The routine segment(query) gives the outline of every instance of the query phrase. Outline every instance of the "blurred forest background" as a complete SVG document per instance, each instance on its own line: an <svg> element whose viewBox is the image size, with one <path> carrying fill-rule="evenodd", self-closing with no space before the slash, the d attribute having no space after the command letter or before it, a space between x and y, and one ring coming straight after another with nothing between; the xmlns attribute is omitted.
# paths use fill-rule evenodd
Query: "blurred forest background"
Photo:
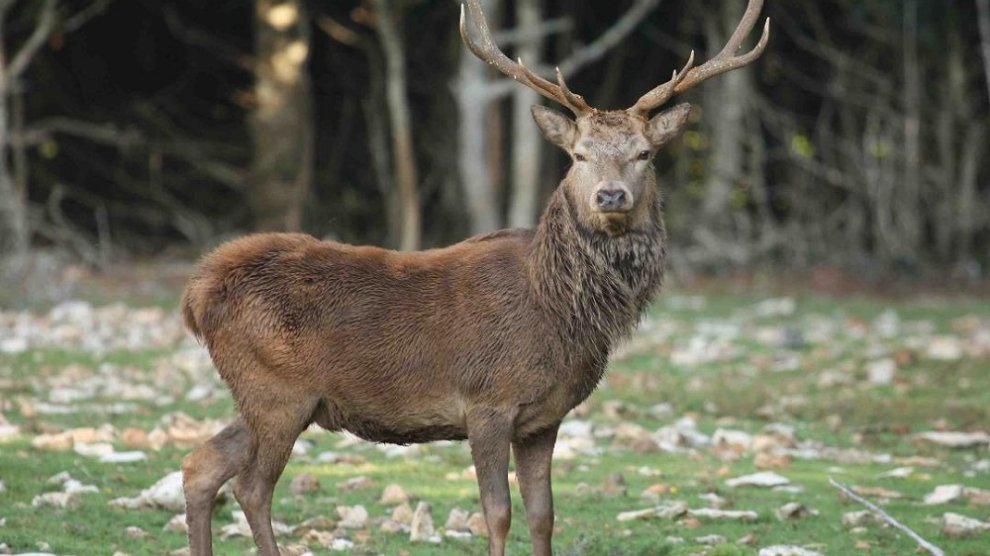
<svg viewBox="0 0 990 556"><path fill-rule="evenodd" d="M222 239L255 230L302 230L321 237L407 249L441 246L492 229L534 225L544 200L566 171L567 158L541 139L529 113L535 94L496 75L463 48L457 30L459 8L450 0L0 0L0 244L7 274L34 255L53 252L96 268L118 261L161 256L191 258ZM684 98L698 108L687 134L657 159L672 240L671 259L675 272L686 275L765 265L799 271L823 265L857 273L939 276L982 281L990 258L990 0L767 0L763 13L773 21L770 47L759 63L708 82ZM484 0L503 50L545 73L560 64L572 88L599 108L625 108L683 64L692 48L704 60L722 47L744 8L745 0Z"/></svg>

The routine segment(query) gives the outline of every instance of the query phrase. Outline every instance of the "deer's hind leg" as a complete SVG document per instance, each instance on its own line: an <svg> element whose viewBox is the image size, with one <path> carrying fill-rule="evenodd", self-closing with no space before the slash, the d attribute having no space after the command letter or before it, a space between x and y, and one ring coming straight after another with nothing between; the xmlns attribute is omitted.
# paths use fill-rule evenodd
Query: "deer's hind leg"
<svg viewBox="0 0 990 556"><path fill-rule="evenodd" d="M183 488L186 500L186 515L190 552L192 556L212 556L211 517L217 493L224 483L239 472L247 462L250 455L250 435L246 425L242 418L238 418L208 441L185 457L182 462Z"/></svg>
<svg viewBox="0 0 990 556"><path fill-rule="evenodd" d="M271 520L271 507L274 488L289 458L294 442L302 431L311 423L318 400L308 398L306 394L297 392L281 392L274 388L257 390L257 399L237 400L250 431L250 444L248 461L237 476L234 493L245 514L261 556L280 556L274 536Z"/></svg>

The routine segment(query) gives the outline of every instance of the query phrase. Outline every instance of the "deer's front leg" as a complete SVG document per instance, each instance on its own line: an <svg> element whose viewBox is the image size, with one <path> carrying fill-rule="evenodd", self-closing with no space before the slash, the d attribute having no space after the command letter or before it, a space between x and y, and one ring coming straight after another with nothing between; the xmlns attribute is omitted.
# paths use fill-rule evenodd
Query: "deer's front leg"
<svg viewBox="0 0 990 556"><path fill-rule="evenodd" d="M468 436L480 491L480 497L489 533L489 556L504 556L505 544L511 521L511 506L508 481L508 464L512 417L495 411L472 411L468 418Z"/></svg>
<svg viewBox="0 0 990 556"><path fill-rule="evenodd" d="M559 424L521 441L513 442L517 476L526 511L526 515L531 534L534 556L552 556L551 540L554 524L554 514L551 481L551 460Z"/></svg>

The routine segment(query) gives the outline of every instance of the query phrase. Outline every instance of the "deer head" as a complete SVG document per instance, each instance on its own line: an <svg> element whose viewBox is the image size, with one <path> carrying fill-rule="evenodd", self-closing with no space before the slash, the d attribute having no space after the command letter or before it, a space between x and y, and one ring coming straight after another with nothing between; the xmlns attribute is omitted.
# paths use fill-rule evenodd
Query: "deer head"
<svg viewBox="0 0 990 556"><path fill-rule="evenodd" d="M756 48L743 55L735 55L756 23L764 0L750 0L742 19L722 51L703 65L695 67L693 51L683 69L674 72L671 80L658 86L644 95L627 110L604 111L591 107L582 96L571 92L558 68L556 85L517 62L510 60L495 43L478 0L466 0L462 6L460 29L464 42L477 57L545 97L566 107L574 117L540 106L533 106L533 115L544 136L571 156L573 164L562 182L571 205L584 226L613 235L620 235L648 216L649 208L657 194L652 160L658 150L680 134L686 125L691 108L689 104L680 104L651 117L651 113L668 102L674 95L682 93L709 78L752 63L764 52L769 38L769 18ZM476 37L468 29L470 24Z"/></svg>

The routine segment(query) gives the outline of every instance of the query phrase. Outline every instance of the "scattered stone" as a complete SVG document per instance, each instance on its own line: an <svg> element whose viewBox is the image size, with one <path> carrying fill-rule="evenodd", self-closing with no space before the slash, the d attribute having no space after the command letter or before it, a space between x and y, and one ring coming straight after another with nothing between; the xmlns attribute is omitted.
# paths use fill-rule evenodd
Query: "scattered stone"
<svg viewBox="0 0 990 556"><path fill-rule="evenodd" d="M353 542L347 539L343 538L334 538L332 542L328 546L329 549L335 551L348 551L352 550L355 546Z"/></svg>
<svg viewBox="0 0 990 556"><path fill-rule="evenodd" d="M761 548L758 553L758 556L824 556L823 554L797 546L779 545L776 545L764 548Z"/></svg>
<svg viewBox="0 0 990 556"><path fill-rule="evenodd" d="M986 531L990 531L990 523L985 522L959 514L948 512L943 515L943 532L949 536L955 538L963 537Z"/></svg>
<svg viewBox="0 0 990 556"><path fill-rule="evenodd" d="M932 338L928 346L926 354L929 359L944 361L953 361L961 359L964 353L962 345L958 337L952 336L937 336Z"/></svg>
<svg viewBox="0 0 990 556"><path fill-rule="evenodd" d="M797 502L792 502L784 505L777 509L775 513L778 519L782 520L795 519L800 519L811 516L818 515L817 511L813 510L802 504Z"/></svg>
<svg viewBox="0 0 990 556"><path fill-rule="evenodd" d="M726 543L726 539L724 536L715 534L705 535L706 536L697 537L694 539L696 543L709 546L720 545Z"/></svg>
<svg viewBox="0 0 990 556"><path fill-rule="evenodd" d="M749 510L723 510L710 508L688 510L688 514L692 517L703 519L754 522L759 518L757 512Z"/></svg>
<svg viewBox="0 0 990 556"><path fill-rule="evenodd" d="M139 451L128 451L126 452L113 452L99 457L99 461L102 463L113 463L117 464L122 463L132 463L146 460L147 458L146 453Z"/></svg>
<svg viewBox="0 0 990 556"><path fill-rule="evenodd" d="M297 495L304 495L318 492L321 490L321 486L316 476L311 473L303 473L294 477L290 484L290 492Z"/></svg>
<svg viewBox="0 0 990 556"><path fill-rule="evenodd" d="M374 482L369 478L365 476L359 476L348 479L337 485L337 490L341 492L348 492L360 490L365 490L374 488Z"/></svg>
<svg viewBox="0 0 990 556"><path fill-rule="evenodd" d="M361 505L357 505L352 507L346 506L338 506L336 510L340 519L337 526L347 529L362 529L367 526L369 519L369 515L366 509Z"/></svg>
<svg viewBox="0 0 990 556"><path fill-rule="evenodd" d="M483 514L479 512L472 513L472 514L468 520L468 526L469 530L473 535L481 537L488 537L488 531L487 526Z"/></svg>
<svg viewBox="0 0 990 556"><path fill-rule="evenodd" d="M729 504L728 500L722 497L715 493L708 493L697 496L701 499L707 502L710 508L721 509L727 508Z"/></svg>
<svg viewBox="0 0 990 556"><path fill-rule="evenodd" d="M915 467L907 466L905 467L899 467L887 472L878 475L878 478L907 478L911 476L914 472Z"/></svg>
<svg viewBox="0 0 990 556"><path fill-rule="evenodd" d="M402 503L393 510L391 517L392 520L404 525L410 525L413 517L413 511L408 503Z"/></svg>
<svg viewBox="0 0 990 556"><path fill-rule="evenodd" d="M174 515L162 529L165 531L180 533L184 534L188 533L188 525L186 519L186 513Z"/></svg>
<svg viewBox="0 0 990 556"><path fill-rule="evenodd" d="M409 526L390 519L385 519L381 524L379 529L382 533L392 535L410 531Z"/></svg>
<svg viewBox="0 0 990 556"><path fill-rule="evenodd" d="M127 526L124 531L127 537L137 539L142 539L147 538L151 535L149 533L139 527L135 526Z"/></svg>
<svg viewBox="0 0 990 556"><path fill-rule="evenodd" d="M109 506L127 509L135 509L145 507L166 509L175 512L185 512L185 500L182 485L182 473L177 471L168 474L150 487L142 491L137 497L130 498L124 497L109 501Z"/></svg>
<svg viewBox="0 0 990 556"><path fill-rule="evenodd" d="M564 421L560 426L558 432L558 436L562 437L583 438L591 438L594 428L592 421L574 419L570 419Z"/></svg>
<svg viewBox="0 0 990 556"><path fill-rule="evenodd" d="M450 512L445 524L444 529L450 531L469 531L468 522L470 516L470 512L459 508L453 508Z"/></svg>
<svg viewBox="0 0 990 556"><path fill-rule="evenodd" d="M68 508L77 507L79 503L77 498L72 493L64 492L50 492L38 495L33 498L32 503L32 507L45 507L47 506L61 509Z"/></svg>
<svg viewBox="0 0 990 556"><path fill-rule="evenodd" d="M410 495L398 484L390 484L385 487L382 493L380 501L381 505L392 506L410 502Z"/></svg>
<svg viewBox="0 0 990 556"><path fill-rule="evenodd" d="M111 443L82 443L76 442L73 448L77 454L87 457L101 458L113 454L114 449Z"/></svg>
<svg viewBox="0 0 990 556"><path fill-rule="evenodd" d="M410 534L410 542L416 543L421 542L426 542L438 544L442 541L441 537L437 535L434 528L430 504L423 502L419 502L413 515Z"/></svg>
<svg viewBox="0 0 990 556"><path fill-rule="evenodd" d="M652 508L623 512L617 515L617 520L621 522L627 521L647 519L671 519L676 518L688 512L688 507L686 503L682 501L672 501Z"/></svg>
<svg viewBox="0 0 990 556"><path fill-rule="evenodd" d="M292 532L296 535L301 535L308 531L322 529L333 529L337 526L335 521L325 516L317 516L305 520L293 528Z"/></svg>
<svg viewBox="0 0 990 556"><path fill-rule="evenodd" d="M916 437L921 440L941 446L952 448L967 448L990 444L990 433L981 431L975 432L928 431L928 432L919 433Z"/></svg>
<svg viewBox="0 0 990 556"><path fill-rule="evenodd" d="M790 484L789 479L773 472L759 472L761 473L752 474L739 477L726 481L727 485L732 488L749 486L771 488Z"/></svg>
<svg viewBox="0 0 990 556"><path fill-rule="evenodd" d="M877 516L870 511L866 510L845 512L842 517L842 525L848 528L853 528L880 523L882 522Z"/></svg>
<svg viewBox="0 0 990 556"><path fill-rule="evenodd" d="M315 544L320 546L327 547L334 541L335 537L333 532L315 529L310 529L302 537L303 541L309 544Z"/></svg>
<svg viewBox="0 0 990 556"><path fill-rule="evenodd" d="M956 501L963 497L964 490L963 485L955 484L949 485L940 485L935 487L934 491L926 495L923 500L924 505L937 505L944 504Z"/></svg>
<svg viewBox="0 0 990 556"><path fill-rule="evenodd" d="M867 372L867 376L870 383L876 385L888 385L892 383L898 369L897 364L892 358L885 358L868 363L866 368Z"/></svg>
<svg viewBox="0 0 990 556"><path fill-rule="evenodd" d="M793 457L787 454L774 453L768 452L758 452L754 458L754 466L760 469L766 470L771 469L783 469L791 466L793 462Z"/></svg>
<svg viewBox="0 0 990 556"><path fill-rule="evenodd" d="M624 476L620 473L612 473L607 476L600 490L601 493L607 496L619 496L623 497L627 495L627 488Z"/></svg>

